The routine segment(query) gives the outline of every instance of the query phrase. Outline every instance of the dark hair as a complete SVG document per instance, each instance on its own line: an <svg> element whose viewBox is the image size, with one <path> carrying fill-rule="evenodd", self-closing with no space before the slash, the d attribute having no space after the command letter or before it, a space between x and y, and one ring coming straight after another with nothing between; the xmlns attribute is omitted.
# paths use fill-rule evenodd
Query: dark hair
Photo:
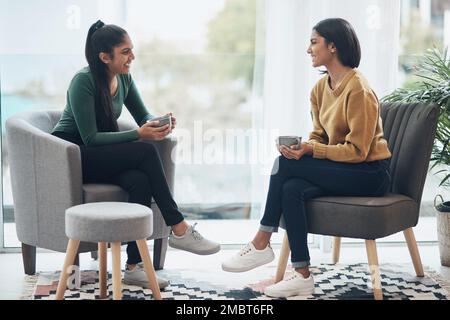
<svg viewBox="0 0 450 320"><path fill-rule="evenodd" d="M112 105L112 101L106 64L101 61L98 53L103 52L109 54L113 57L113 48L123 42L124 38L127 34L125 30L115 25L106 25L100 20L99 20L91 26L88 32L85 49L85 54L89 67L94 79L95 87L95 107L96 119L98 131L104 132L109 131L118 131L118 126L113 114Z"/></svg>
<svg viewBox="0 0 450 320"><path fill-rule="evenodd" d="M349 22L341 18L330 18L321 21L314 26L313 29L315 31L326 40L327 43L333 43L337 49L338 59L344 65L352 68L356 68L359 66L361 58L361 50L359 41L353 28Z"/></svg>

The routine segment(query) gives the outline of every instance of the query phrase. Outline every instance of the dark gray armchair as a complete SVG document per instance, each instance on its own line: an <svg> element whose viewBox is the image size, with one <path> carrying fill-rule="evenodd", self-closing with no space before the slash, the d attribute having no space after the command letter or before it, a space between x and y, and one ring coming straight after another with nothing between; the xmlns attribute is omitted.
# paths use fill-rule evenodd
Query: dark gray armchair
<svg viewBox="0 0 450 320"><path fill-rule="evenodd" d="M62 252L66 251L68 240L65 234L65 210L70 207L82 203L102 201L128 201L128 194L118 186L107 184L83 184L80 151L78 146L49 134L61 116L61 111L30 111L9 118L6 122L6 132L9 151L12 188L17 235L22 244L22 251L25 273L34 275L36 267L36 247ZM153 262L156 269L162 269L164 265L168 237L170 229L166 225L157 206L153 203L152 208L154 213L153 234L150 239L154 239L154 257ZM166 139L155 143L162 160L169 186L173 192L174 176L174 164L170 155L177 144L174 139ZM78 252L96 252L97 244L81 243ZM120 130L130 129L136 126L119 121Z"/></svg>
<svg viewBox="0 0 450 320"><path fill-rule="evenodd" d="M306 205L307 209L308 229L309 233L334 236L333 255L333 262L337 263L339 259L340 239L344 237L365 239L369 267L371 274L375 299L383 299L375 240L398 232L403 231L417 276L423 277L423 269L412 227L416 226L418 222L420 204L435 134L439 112L437 105L413 104L381 104L381 113L385 137L388 141L392 156L390 166L392 180L390 191L385 197L322 197L310 200ZM284 275L290 250L286 234L285 233L276 276L276 282L281 281ZM283 219L281 219L281 226L285 226Z"/></svg>

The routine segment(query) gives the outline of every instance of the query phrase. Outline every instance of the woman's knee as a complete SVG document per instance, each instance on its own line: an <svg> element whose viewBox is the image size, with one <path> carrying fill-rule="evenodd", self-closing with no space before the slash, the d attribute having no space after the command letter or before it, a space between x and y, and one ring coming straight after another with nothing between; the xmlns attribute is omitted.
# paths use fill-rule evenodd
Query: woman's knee
<svg viewBox="0 0 450 320"><path fill-rule="evenodd" d="M298 194L298 192L302 189L300 188L301 184L300 179L289 179L283 184L283 188L282 189L283 195L286 194Z"/></svg>
<svg viewBox="0 0 450 320"><path fill-rule="evenodd" d="M308 182L302 179L298 178L294 178L286 181L283 185L282 191L283 197L284 198L290 198L294 197L296 199L303 199L304 193L312 186Z"/></svg>
<svg viewBox="0 0 450 320"><path fill-rule="evenodd" d="M284 172L284 171L286 167L286 161L287 159L283 156L278 156L274 161L272 168L271 176L272 175L276 175L281 173Z"/></svg>
<svg viewBox="0 0 450 320"><path fill-rule="evenodd" d="M156 156L158 155L158 151L154 144L144 141L139 141L135 142L137 146L139 147L137 148L147 156Z"/></svg>
<svg viewBox="0 0 450 320"><path fill-rule="evenodd" d="M287 203L294 201L306 201L310 199L318 197L326 194L326 191L315 185L306 180L299 178L294 178L286 181L283 185L282 193L283 201Z"/></svg>
<svg viewBox="0 0 450 320"><path fill-rule="evenodd" d="M124 173L118 177L118 181L119 185L128 191L133 190L131 189L137 188L141 190L144 189L148 192L150 188L150 184L147 175L143 172L139 170L129 170Z"/></svg>

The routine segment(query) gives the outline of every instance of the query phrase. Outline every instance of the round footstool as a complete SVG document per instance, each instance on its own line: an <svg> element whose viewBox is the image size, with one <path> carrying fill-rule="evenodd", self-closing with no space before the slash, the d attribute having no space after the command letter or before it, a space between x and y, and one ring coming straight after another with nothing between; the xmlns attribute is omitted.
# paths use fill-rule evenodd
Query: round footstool
<svg viewBox="0 0 450 320"><path fill-rule="evenodd" d="M73 265L80 241L98 243L100 298L105 298L107 294L106 289L107 275L106 271L108 243L111 243L113 266L113 299L120 300L122 296L121 287L121 267L120 248L122 242L136 241L154 298L160 301L161 297L155 273L148 250L146 240L153 232L152 210L144 205L122 202L96 202L74 206L66 210L65 223L65 231L69 241L56 295L57 300L63 299L67 280L69 275L67 271Z"/></svg>

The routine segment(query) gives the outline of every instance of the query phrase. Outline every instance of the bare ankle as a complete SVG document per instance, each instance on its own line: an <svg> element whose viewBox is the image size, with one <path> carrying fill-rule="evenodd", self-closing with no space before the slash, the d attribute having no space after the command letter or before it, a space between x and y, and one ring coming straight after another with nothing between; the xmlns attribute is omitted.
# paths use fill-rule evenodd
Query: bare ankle
<svg viewBox="0 0 450 320"><path fill-rule="evenodd" d="M262 250L266 248L268 244L269 243L259 242L255 242L253 239L252 243L257 250Z"/></svg>
<svg viewBox="0 0 450 320"><path fill-rule="evenodd" d="M306 268L295 268L295 271L301 274L304 278L308 278L310 276L310 272L308 267L304 267Z"/></svg>
<svg viewBox="0 0 450 320"><path fill-rule="evenodd" d="M172 226L172 232L177 236L183 236L186 232L189 226L185 220L184 220L179 223L175 225Z"/></svg>
<svg viewBox="0 0 450 320"><path fill-rule="evenodd" d="M127 269L127 270L132 271L135 269L136 265L137 264L128 264L126 265Z"/></svg>
<svg viewBox="0 0 450 320"><path fill-rule="evenodd" d="M268 232L260 231L259 230L252 241L253 244L257 250L262 250L266 248L269 245L271 236L272 233Z"/></svg>

